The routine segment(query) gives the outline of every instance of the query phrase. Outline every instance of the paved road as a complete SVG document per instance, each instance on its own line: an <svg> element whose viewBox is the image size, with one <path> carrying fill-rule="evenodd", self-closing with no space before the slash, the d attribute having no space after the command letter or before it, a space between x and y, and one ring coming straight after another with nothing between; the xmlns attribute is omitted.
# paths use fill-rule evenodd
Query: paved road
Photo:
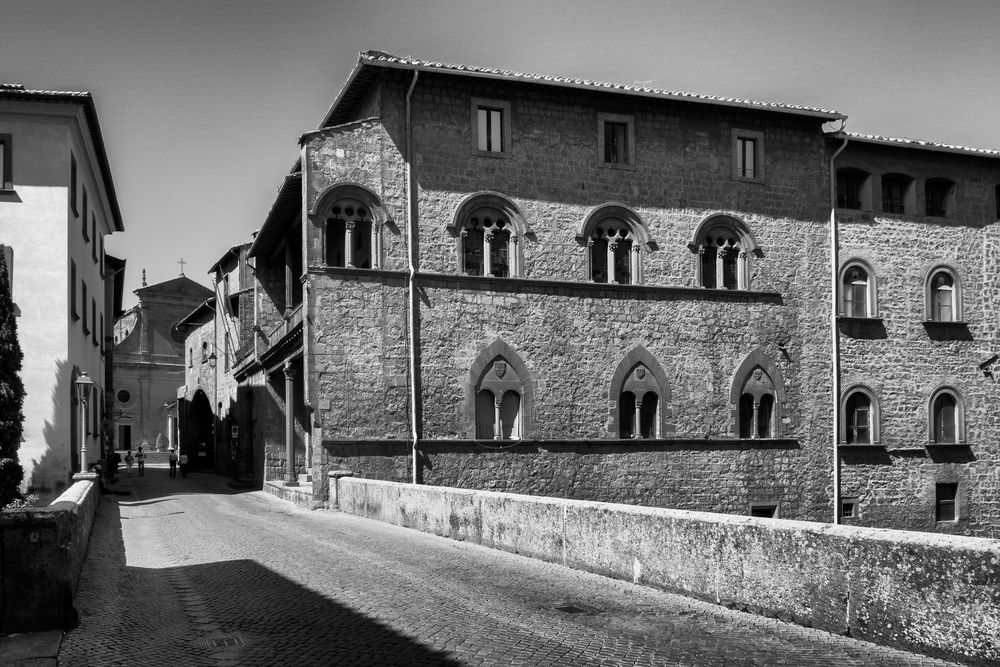
<svg viewBox="0 0 1000 667"><path fill-rule="evenodd" d="M946 663L768 619L516 556L332 512L303 510L261 492L232 492L223 480L203 474L169 480L166 469L148 468L145 478L126 478L120 485L131 488L131 496L103 496L77 596L81 625L64 636L59 656L60 665L202 665L220 667L247 665L926 665Z"/></svg>

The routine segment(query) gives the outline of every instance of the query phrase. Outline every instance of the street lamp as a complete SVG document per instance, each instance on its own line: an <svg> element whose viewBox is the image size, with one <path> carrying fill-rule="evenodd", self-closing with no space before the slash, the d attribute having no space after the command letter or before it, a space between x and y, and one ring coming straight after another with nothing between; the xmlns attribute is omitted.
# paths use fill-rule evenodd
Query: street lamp
<svg viewBox="0 0 1000 667"><path fill-rule="evenodd" d="M215 370L217 366L217 362L218 358L214 349L210 355L209 355L208 359L211 369Z"/></svg>
<svg viewBox="0 0 1000 667"><path fill-rule="evenodd" d="M85 371L82 371L74 384L75 384L80 411L79 424L80 422L80 473L87 473L86 446L86 423L88 399L93 385L93 382Z"/></svg>

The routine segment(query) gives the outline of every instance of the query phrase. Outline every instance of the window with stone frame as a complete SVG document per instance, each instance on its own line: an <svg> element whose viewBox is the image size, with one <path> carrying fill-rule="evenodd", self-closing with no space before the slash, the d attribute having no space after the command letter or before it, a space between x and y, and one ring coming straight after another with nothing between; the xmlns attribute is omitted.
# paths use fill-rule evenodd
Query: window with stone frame
<svg viewBox="0 0 1000 667"><path fill-rule="evenodd" d="M776 403L774 383L766 371L760 366L756 366L745 381L741 390L738 411L739 437L747 439L766 438L775 438Z"/></svg>
<svg viewBox="0 0 1000 667"><path fill-rule="evenodd" d="M634 169L635 161L635 130L634 117L630 115L605 113L598 113L598 150L600 163L605 166Z"/></svg>
<svg viewBox="0 0 1000 667"><path fill-rule="evenodd" d="M847 445L874 445L879 443L879 414L877 398L874 393L867 387L859 385L850 388L844 392L841 404L841 417L840 442Z"/></svg>
<svg viewBox="0 0 1000 667"><path fill-rule="evenodd" d="M506 212L492 206L482 206L471 211L462 224L460 232L460 248L461 272L471 276L486 276L504 278L518 275L516 258L519 239L509 216Z"/></svg>
<svg viewBox="0 0 1000 667"><path fill-rule="evenodd" d="M933 393L929 404L930 426L930 443L935 444L959 444L965 442L964 427L964 403L959 393L951 387L941 387Z"/></svg>
<svg viewBox="0 0 1000 667"><path fill-rule="evenodd" d="M334 201L327 211L325 233L325 265L335 267L350 267L362 269L370 269L378 266L378 255L376 251L378 246L378 226L374 224L371 208L363 202L354 198L341 198Z"/></svg>
<svg viewBox="0 0 1000 667"><path fill-rule="evenodd" d="M912 179L909 175L893 173L881 176L882 200L882 212L894 214L906 214L912 211L913 206L912 197Z"/></svg>
<svg viewBox="0 0 1000 667"><path fill-rule="evenodd" d="M750 289L749 270L749 261L756 247L743 222L729 216L716 216L702 223L692 244L698 254L697 278L699 286L710 289L745 290Z"/></svg>
<svg viewBox="0 0 1000 667"><path fill-rule="evenodd" d="M957 273L949 267L942 266L932 269L928 274L926 288L927 320L935 322L962 322L961 303L961 291Z"/></svg>
<svg viewBox="0 0 1000 667"><path fill-rule="evenodd" d="M732 151L733 155L732 164L733 178L737 180L759 182L764 181L764 135L761 131L733 128L732 133Z"/></svg>
<svg viewBox="0 0 1000 667"><path fill-rule="evenodd" d="M661 437L659 431L660 415L660 388L654 375L644 364L638 363L628 373L620 391L618 403L619 409L619 437L623 439L649 439Z"/></svg>
<svg viewBox="0 0 1000 667"><path fill-rule="evenodd" d="M509 157L511 149L511 104L507 101L473 97L472 102L472 120L474 153L481 155L495 157Z"/></svg>
<svg viewBox="0 0 1000 667"><path fill-rule="evenodd" d="M958 483L935 483L935 520L938 522L952 522L956 521L958 515L957 511Z"/></svg>
<svg viewBox="0 0 1000 667"><path fill-rule="evenodd" d="M858 260L851 260L845 264L841 271L840 286L841 290L840 307L840 314L845 317L854 318L872 318L877 317L875 282L870 267L865 263Z"/></svg>
<svg viewBox="0 0 1000 667"><path fill-rule="evenodd" d="M512 365L502 357L498 356L489 363L478 382L475 391L475 431L477 439L508 440L517 440L522 438L522 407L523 383Z"/></svg>
<svg viewBox="0 0 1000 667"><path fill-rule="evenodd" d="M860 169L850 167L838 169L836 174L837 196L837 207L846 209L859 210L870 210L870 174Z"/></svg>
<svg viewBox="0 0 1000 667"><path fill-rule="evenodd" d="M948 179L942 178L930 178L925 181L925 215L937 217L948 217L953 214L955 182Z"/></svg>
<svg viewBox="0 0 1000 667"><path fill-rule="evenodd" d="M583 220L577 232L577 241L586 248L586 269L585 281L626 285L644 283L643 251L655 248L646 225L634 210L621 203L606 203L594 207Z"/></svg>

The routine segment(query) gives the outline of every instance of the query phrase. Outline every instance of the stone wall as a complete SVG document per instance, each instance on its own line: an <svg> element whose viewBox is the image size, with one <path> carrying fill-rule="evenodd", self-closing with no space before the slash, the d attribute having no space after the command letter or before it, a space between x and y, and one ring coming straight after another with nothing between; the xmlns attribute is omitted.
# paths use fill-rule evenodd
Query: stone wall
<svg viewBox="0 0 1000 667"><path fill-rule="evenodd" d="M100 497L98 486L87 476L86 480L77 481L48 507L0 511L0 541L0 633L28 632L52 629L68 629L76 626L76 612L73 606L73 595L80 575Z"/></svg>
<svg viewBox="0 0 1000 667"><path fill-rule="evenodd" d="M826 630L947 659L986 665L1000 662L1000 544L990 540L702 513L402 484L346 477L330 481L342 511L455 539L467 541Z"/></svg>

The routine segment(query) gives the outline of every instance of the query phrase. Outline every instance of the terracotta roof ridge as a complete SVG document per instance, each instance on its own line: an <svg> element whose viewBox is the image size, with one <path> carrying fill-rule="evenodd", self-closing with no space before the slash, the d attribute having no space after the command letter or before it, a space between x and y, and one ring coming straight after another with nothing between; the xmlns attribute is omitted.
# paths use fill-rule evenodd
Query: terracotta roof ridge
<svg viewBox="0 0 1000 667"><path fill-rule="evenodd" d="M494 75L518 80L589 87L598 90L609 90L632 93L639 93L669 98L740 105L754 108L799 111L843 117L845 116L834 110L811 106L765 101L748 98L713 95L593 80L516 71L499 68L447 63L438 61L426 61L407 56L398 56L379 50L367 50L360 53L359 61L363 63L376 64L381 62L455 72L464 72Z"/></svg>
<svg viewBox="0 0 1000 667"><path fill-rule="evenodd" d="M850 139L900 145L909 147L950 150L992 156L1000 156L1000 150L970 147L960 145L903 137L893 137L889 136L854 132L843 133Z"/></svg>

